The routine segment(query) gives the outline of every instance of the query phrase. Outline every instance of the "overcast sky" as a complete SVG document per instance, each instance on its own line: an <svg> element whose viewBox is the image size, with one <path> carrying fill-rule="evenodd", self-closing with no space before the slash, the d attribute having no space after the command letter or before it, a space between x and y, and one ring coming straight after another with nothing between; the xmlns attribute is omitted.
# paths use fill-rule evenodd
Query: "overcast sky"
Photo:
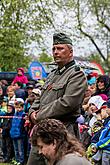
<svg viewBox="0 0 110 165"><path fill-rule="evenodd" d="M71 39L73 40L74 50L74 55L77 56L87 56L94 52L96 52L96 50L95 48L88 38L85 37L82 39L75 37L75 35L79 35L75 28L74 29L75 24L74 15L73 17L74 12L68 12L68 13L63 10L59 11L59 13L56 9L54 12L55 17L54 22L55 27L57 31L64 32L66 32L69 36L71 33ZM45 43L45 47L49 55L53 54L52 53L51 51L52 45L52 37L55 31L55 30L50 28L50 29L45 30L44 29L43 36ZM34 54L32 55L38 56L39 53L41 49L37 48L39 47L36 48L37 43L34 40L30 46L29 54ZM92 20L91 18L88 14L87 17L86 16L85 21L87 21L88 25L88 27L93 25L95 21L94 18ZM101 43L98 44L101 45ZM93 30L92 27L91 29ZM99 42L101 41L96 41Z"/></svg>

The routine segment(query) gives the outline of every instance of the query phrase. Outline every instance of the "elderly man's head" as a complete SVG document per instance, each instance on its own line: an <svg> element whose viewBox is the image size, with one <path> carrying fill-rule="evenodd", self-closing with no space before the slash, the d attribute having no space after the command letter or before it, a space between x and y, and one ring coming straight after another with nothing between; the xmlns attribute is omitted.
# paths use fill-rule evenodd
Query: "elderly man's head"
<svg viewBox="0 0 110 165"><path fill-rule="evenodd" d="M55 33L53 36L53 50L52 48L53 52L53 56L55 61L58 65L61 69L65 64L66 64L73 60L73 54L72 41L66 34L62 33Z"/></svg>

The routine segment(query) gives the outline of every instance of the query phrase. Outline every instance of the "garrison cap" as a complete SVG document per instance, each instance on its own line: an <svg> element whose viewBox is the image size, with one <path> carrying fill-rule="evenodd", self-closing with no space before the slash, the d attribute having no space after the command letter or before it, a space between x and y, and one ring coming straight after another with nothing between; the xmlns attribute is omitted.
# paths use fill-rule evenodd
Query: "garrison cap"
<svg viewBox="0 0 110 165"><path fill-rule="evenodd" d="M71 44L72 46L72 41L66 34L62 33L55 33L53 36L53 45L62 44Z"/></svg>

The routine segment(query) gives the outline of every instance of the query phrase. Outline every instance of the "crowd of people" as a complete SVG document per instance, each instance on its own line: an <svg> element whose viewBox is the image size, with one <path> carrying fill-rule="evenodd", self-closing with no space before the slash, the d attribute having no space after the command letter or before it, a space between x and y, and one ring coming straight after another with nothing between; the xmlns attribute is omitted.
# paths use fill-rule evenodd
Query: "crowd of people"
<svg viewBox="0 0 110 165"><path fill-rule="evenodd" d="M26 76L24 76L24 72L23 68L18 68L18 74L12 82L10 85L6 80L1 80L0 83L0 133L1 131L0 145L2 153L2 162L6 162L6 163L11 161L15 164L19 165L20 164L24 164L26 161L29 155L30 150L29 133L31 131L32 125L29 120L28 116L28 112L30 107L34 101L36 97L40 97L41 93L41 88L43 83L43 79L41 83L39 82L41 81L34 82L36 81L28 81ZM22 74L23 71L23 76Z"/></svg>
<svg viewBox="0 0 110 165"><path fill-rule="evenodd" d="M22 165L27 163L27 165L67 165L79 165L83 164L88 165L92 164L101 165L110 165L110 78L106 75L99 75L91 71L83 70L78 66L75 63L73 55L72 42L68 36L62 33L56 33L53 37L53 57L58 66L59 67L50 73L45 81L41 80L35 81L28 81L24 74L23 68L18 68L17 71L18 74L10 85L6 80L0 80L0 128L1 132L0 145L2 152L3 162L11 162L15 165Z"/></svg>
<svg viewBox="0 0 110 165"><path fill-rule="evenodd" d="M89 84L89 79L88 82L88 88L85 94L85 97L82 106L82 110L84 113L83 118L84 116L84 120L83 123L80 123L80 128L81 140L84 145L86 150L87 150L87 156L90 161L94 164L99 164L106 165L110 164L110 92L110 80L109 76L105 75L97 75L96 81L92 82L94 83Z"/></svg>

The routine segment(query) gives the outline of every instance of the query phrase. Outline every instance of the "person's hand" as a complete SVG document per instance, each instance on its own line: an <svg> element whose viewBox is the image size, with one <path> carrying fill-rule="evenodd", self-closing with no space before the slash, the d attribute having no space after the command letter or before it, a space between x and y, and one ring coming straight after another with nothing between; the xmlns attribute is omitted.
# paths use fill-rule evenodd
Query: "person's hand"
<svg viewBox="0 0 110 165"><path fill-rule="evenodd" d="M93 144L92 148L92 152L96 153L97 151L97 149Z"/></svg>
<svg viewBox="0 0 110 165"><path fill-rule="evenodd" d="M2 128L0 128L0 135L2 132Z"/></svg>
<svg viewBox="0 0 110 165"><path fill-rule="evenodd" d="M35 111L33 112L32 113L30 117L33 123L36 124L37 114L37 112Z"/></svg>
<svg viewBox="0 0 110 165"><path fill-rule="evenodd" d="M29 120L29 116L27 115L25 115L24 120Z"/></svg>
<svg viewBox="0 0 110 165"><path fill-rule="evenodd" d="M82 108L85 110L83 111L87 111L87 110L89 107L89 105L87 104L83 105L82 104Z"/></svg>
<svg viewBox="0 0 110 165"><path fill-rule="evenodd" d="M24 124L29 125L30 122L29 119L24 122L26 123Z"/></svg>

